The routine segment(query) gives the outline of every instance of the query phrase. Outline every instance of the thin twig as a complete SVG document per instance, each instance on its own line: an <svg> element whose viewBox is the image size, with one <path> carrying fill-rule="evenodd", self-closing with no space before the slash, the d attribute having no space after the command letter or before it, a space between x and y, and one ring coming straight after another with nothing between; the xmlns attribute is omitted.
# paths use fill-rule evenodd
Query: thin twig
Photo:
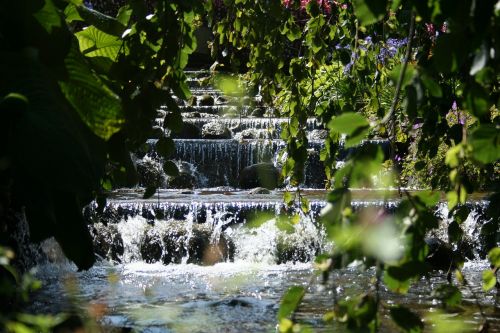
<svg viewBox="0 0 500 333"><path fill-rule="evenodd" d="M415 32L415 14L416 13L412 12L411 16L409 36L407 46L406 52L405 56L397 83L395 95L393 100L391 106L389 113L385 116L381 123L385 124L392 120L398 103L402 87L403 82L407 67L411 54L412 40L414 36Z"/></svg>

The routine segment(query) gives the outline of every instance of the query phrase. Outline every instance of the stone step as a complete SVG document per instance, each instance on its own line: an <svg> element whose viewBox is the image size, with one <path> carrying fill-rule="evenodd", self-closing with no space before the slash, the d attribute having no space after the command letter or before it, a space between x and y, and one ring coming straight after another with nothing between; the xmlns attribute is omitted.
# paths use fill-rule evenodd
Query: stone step
<svg viewBox="0 0 500 333"><path fill-rule="evenodd" d="M248 181L242 177L243 170L252 166L263 163L271 166L265 172L274 168L279 171L270 171L272 184L281 184L282 180L278 182L280 169L285 160L284 150L286 143L282 140L245 140L223 139L175 139L175 153L170 157L177 162L179 169L186 170L185 178L176 180L175 184L183 183L187 185L174 185L195 188L201 188L222 186L239 187L247 188ZM324 188L326 179L323 164L320 160L320 153L325 141L309 141L308 157L304 172L304 187L311 188ZM156 175L152 178L160 180L162 185L167 178L162 172L161 161L155 151L156 140L149 140L149 151L136 155L140 158L138 162L145 174ZM358 148L341 149L338 155L338 162L340 166L346 158ZM380 145L388 157L389 144L384 140L373 140L364 142L363 146L370 143ZM167 186L173 186L172 182ZM257 170L247 172L258 172ZM254 187L259 185L248 185Z"/></svg>

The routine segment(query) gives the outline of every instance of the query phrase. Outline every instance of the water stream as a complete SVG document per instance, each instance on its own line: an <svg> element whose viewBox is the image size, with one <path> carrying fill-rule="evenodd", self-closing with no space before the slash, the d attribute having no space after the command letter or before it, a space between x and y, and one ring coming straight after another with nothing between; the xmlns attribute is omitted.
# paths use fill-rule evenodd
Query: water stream
<svg viewBox="0 0 500 333"><path fill-rule="evenodd" d="M305 214L294 208L286 207L283 202L283 185L271 191L253 191L240 188L242 170L257 163L267 162L276 168L280 167L280 152L285 144L279 139L280 125L287 119L249 116L249 107L243 108L244 117L221 117L231 106L220 100L221 93L211 88L197 87L195 78L190 83L195 97L212 96L212 105L182 105L185 120L201 131L214 120L230 133L230 138L208 138L175 139L176 150L174 158L195 181L179 190L164 188L153 198L145 200L137 189L115 190L102 213L94 203L83 211L94 238L95 250L100 259L93 269L78 273L75 266L63 259L53 241L42 244L49 259L36 267L36 275L45 285L28 310L35 312L57 312L71 310L85 317L90 317L105 331L176 332L274 332L276 328L276 315L281 296L292 285L307 286L308 292L297 314L297 319L311 326L318 332L334 331L345 332L345 326L326 324L322 315L332 308L335 300L374 289L374 269L355 266L335 271L326 282L315 271L313 261L316 254L330 249L332 245L326 241L319 217L325 203L324 179L318 155L322 147L321 141L316 140L323 126L312 119L307 122L307 130L311 133L309 162L307 167L303 195L309 199L309 213ZM398 331L388 319L388 306L401 302L422 315L439 310L440 305L431 292L436 285L446 283L445 275L437 272L417 282L406 295L393 294L382 286L381 332ZM481 271L487 267L487 262L475 259L467 262L464 271L471 287L464 291L464 304L461 311L468 325L478 325L482 320L476 301L482 306L492 325L492 332L500 332L500 318L494 292L484 293L481 288ZM354 191L353 209L373 208L390 215L399 202L396 194L382 201L383 191ZM480 226L488 221L481 220L485 201L475 200L469 204L472 210L464 225L469 240L472 255L477 258L481 247ZM147 153L137 156L137 163L160 161L151 148ZM443 218L443 231L447 226L447 207L442 203L435 212ZM366 143L379 145L386 151L387 141L373 140ZM345 150L340 154L339 162L343 161L351 151ZM203 77L204 72L195 72L190 75L197 78ZM443 238L445 234L441 230L431 237ZM150 148L154 147L154 140L150 140ZM298 213L298 220L291 220Z"/></svg>

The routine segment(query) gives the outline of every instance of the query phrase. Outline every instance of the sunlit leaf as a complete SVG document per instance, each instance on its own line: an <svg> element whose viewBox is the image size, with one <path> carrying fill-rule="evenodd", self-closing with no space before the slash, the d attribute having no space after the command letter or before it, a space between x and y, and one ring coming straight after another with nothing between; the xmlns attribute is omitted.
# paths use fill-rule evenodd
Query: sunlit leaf
<svg viewBox="0 0 500 333"><path fill-rule="evenodd" d="M107 87L98 76L91 72L84 59L74 48L65 60L67 72L69 76L68 80L59 82L61 89L65 96L78 113L82 119L90 128L94 133L104 139L109 139L112 135L120 130L124 121L122 108L120 98Z"/></svg>
<svg viewBox="0 0 500 333"><path fill-rule="evenodd" d="M125 51L125 47L122 38L108 34L100 30L93 26L91 26L75 34L79 42L81 52L88 57L105 57L115 61L120 51Z"/></svg>
<svg viewBox="0 0 500 333"><path fill-rule="evenodd" d="M488 254L488 258L491 264L496 267L500 267L500 248L498 247L494 247L496 248L491 249Z"/></svg>
<svg viewBox="0 0 500 333"><path fill-rule="evenodd" d="M486 291L488 291L494 288L497 282L496 277L496 276L493 270L484 270L482 276L483 286L483 290Z"/></svg>
<svg viewBox="0 0 500 333"><path fill-rule="evenodd" d="M302 299L305 294L305 288L298 286L294 286L288 289L288 290L282 298L281 301L277 316L278 320L280 321L283 319L287 318L294 312L295 312Z"/></svg>

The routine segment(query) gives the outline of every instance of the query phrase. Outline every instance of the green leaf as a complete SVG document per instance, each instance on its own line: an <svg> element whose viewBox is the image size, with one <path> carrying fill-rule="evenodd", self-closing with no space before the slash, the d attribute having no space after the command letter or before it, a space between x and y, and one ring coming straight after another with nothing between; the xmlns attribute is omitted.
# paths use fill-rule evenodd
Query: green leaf
<svg viewBox="0 0 500 333"><path fill-rule="evenodd" d="M148 199L152 197L152 196L156 194L157 188L155 187L149 187L147 188L146 188L144 193L143 195L143 199Z"/></svg>
<svg viewBox="0 0 500 333"><path fill-rule="evenodd" d="M176 164L173 162L169 160L168 160L163 163L163 170L168 176L172 176L174 177L179 175L179 171Z"/></svg>
<svg viewBox="0 0 500 333"><path fill-rule="evenodd" d="M414 333L418 333L423 331L424 324L421 318L416 314L405 307L399 306L390 308L390 315L394 322L401 328L403 332Z"/></svg>
<svg viewBox="0 0 500 333"><path fill-rule="evenodd" d="M121 23L124 27L128 26L132 13L132 9L128 5L120 8L117 15L116 20Z"/></svg>
<svg viewBox="0 0 500 333"><path fill-rule="evenodd" d="M436 206L439 201L440 197L440 192L436 191L433 191L428 190L424 191L416 192L415 196L421 202L426 206L430 208Z"/></svg>
<svg viewBox="0 0 500 333"><path fill-rule="evenodd" d="M309 208L310 204L309 200L305 197L302 197L301 200L301 208L302 212L307 213L309 212Z"/></svg>
<svg viewBox="0 0 500 333"><path fill-rule="evenodd" d="M335 132L343 134L347 134L346 141L346 147L350 147L354 146L358 144L366 137L369 127L369 123L364 117L359 114L351 112L347 112L331 120L328 124L328 128Z"/></svg>
<svg viewBox="0 0 500 333"><path fill-rule="evenodd" d="M180 133L182 130L184 126L183 120L181 114L178 112L168 112L165 117L164 120L163 126L164 128L168 128L173 131L172 132L176 133Z"/></svg>
<svg viewBox="0 0 500 333"><path fill-rule="evenodd" d="M62 22L63 22L58 10L58 9L54 4L52 0L45 0L44 5L39 11L33 14L33 15L40 25L50 34L51 34L54 28L60 28L63 26Z"/></svg>
<svg viewBox="0 0 500 333"><path fill-rule="evenodd" d="M333 119L328 123L328 127L332 130L336 132L350 135L355 132L359 128L369 126L368 121L364 117L359 114L351 112L347 112Z"/></svg>
<svg viewBox="0 0 500 333"><path fill-rule="evenodd" d="M276 219L275 222L276 227L281 231L282 231L288 234L293 234L295 231L294 223L295 224L299 222L294 220L298 214L295 214L290 220L287 218L283 218L281 217ZM299 215L299 219L300 221L300 217Z"/></svg>
<svg viewBox="0 0 500 333"><path fill-rule="evenodd" d="M76 6L79 15L83 18L85 22L92 26L93 26L107 34L109 34L117 37L121 37L126 28L126 26L116 19L89 8L83 5Z"/></svg>
<svg viewBox="0 0 500 333"><path fill-rule="evenodd" d="M74 4L69 4L66 8L65 7L64 14L66 21L66 22L70 23L74 21L83 21L83 19L78 12L76 7Z"/></svg>
<svg viewBox="0 0 500 333"><path fill-rule="evenodd" d="M410 84L412 80L415 73L415 69L413 65L409 64L408 64L406 68L404 76L402 82L402 86L401 86L403 89ZM395 86L399 80L399 79L403 65L401 64L397 64L390 73L389 75L394 84Z"/></svg>
<svg viewBox="0 0 500 333"><path fill-rule="evenodd" d="M280 307L278 311L277 317L280 322L283 319L287 318L293 314L297 308L305 294L305 288L298 286L293 286L286 292L281 301Z"/></svg>
<svg viewBox="0 0 500 333"><path fill-rule="evenodd" d="M291 206L293 203L295 199L295 193L292 193L288 191L284 192L284 201L287 206Z"/></svg>
<svg viewBox="0 0 500 333"><path fill-rule="evenodd" d="M451 191L447 193L448 208L450 211L454 209L458 204L459 203L459 199L458 195L456 191Z"/></svg>
<svg viewBox="0 0 500 333"><path fill-rule="evenodd" d="M93 26L91 26L75 34L78 40L81 52L88 57L105 57L115 61L123 45L123 41L118 37L106 33Z"/></svg>
<svg viewBox="0 0 500 333"><path fill-rule="evenodd" d="M442 97L442 90L440 85L431 77L429 75L421 74L420 78L425 87L431 96L439 98Z"/></svg>
<svg viewBox="0 0 500 333"><path fill-rule="evenodd" d="M488 258L491 264L495 267L500 267L500 248L498 247L496 247L491 250L490 250L488 254Z"/></svg>
<svg viewBox="0 0 500 333"><path fill-rule="evenodd" d="M270 213L264 212L259 212L248 218L247 219L248 221L244 226L251 229L254 228L258 228L260 227L267 222L275 218L275 215Z"/></svg>
<svg viewBox="0 0 500 333"><path fill-rule="evenodd" d="M70 103L76 110L82 119L96 135L106 140L120 130L124 121L120 98L109 89L89 68L84 59L73 46L65 61L67 72L69 76L67 80L59 82L61 90Z"/></svg>
<svg viewBox="0 0 500 333"><path fill-rule="evenodd" d="M467 56L467 43L463 43L463 37L459 34L442 34L437 39L436 46L433 53L434 53L433 58L434 65L439 72L449 73L457 70L464 62Z"/></svg>
<svg viewBox="0 0 500 333"><path fill-rule="evenodd" d="M485 270L487 271L483 271L482 277L483 285L483 289L484 291L488 291L494 288L497 282L495 273L491 270Z"/></svg>
<svg viewBox="0 0 500 333"><path fill-rule="evenodd" d="M170 138L163 137L159 139L158 140L156 144L156 152L161 156L166 159L170 158L170 157L175 151L175 145L174 141Z"/></svg>
<svg viewBox="0 0 500 333"><path fill-rule="evenodd" d="M491 103L489 99L489 92L484 88L480 85L476 83L472 83L467 87L466 92L466 105L469 111L475 116L481 119L487 117Z"/></svg>
<svg viewBox="0 0 500 333"><path fill-rule="evenodd" d="M485 164L494 162L500 159L500 129L492 124L486 124L484 125L480 125L477 129L473 131L469 138L469 142L473 149L472 154L475 160Z"/></svg>
<svg viewBox="0 0 500 333"><path fill-rule="evenodd" d="M462 229L461 229L459 225L456 221L453 221L449 224L448 229L448 235L450 242L459 242L462 238L464 233Z"/></svg>
<svg viewBox="0 0 500 333"><path fill-rule="evenodd" d="M400 293L406 293L409 289L412 280L417 277L422 275L427 271L427 267L424 262L415 261L411 261L402 264L398 266L392 266L388 267L384 273L384 282L390 290Z"/></svg>
<svg viewBox="0 0 500 333"><path fill-rule="evenodd" d="M455 286L448 284L442 284L432 292L433 296L441 300L443 304L449 307L455 307L461 304L462 299L462 295L459 289Z"/></svg>
<svg viewBox="0 0 500 333"><path fill-rule="evenodd" d="M360 20L361 24L366 26L377 22L383 18L386 13L387 0L354 0L353 2L354 10L356 17Z"/></svg>

